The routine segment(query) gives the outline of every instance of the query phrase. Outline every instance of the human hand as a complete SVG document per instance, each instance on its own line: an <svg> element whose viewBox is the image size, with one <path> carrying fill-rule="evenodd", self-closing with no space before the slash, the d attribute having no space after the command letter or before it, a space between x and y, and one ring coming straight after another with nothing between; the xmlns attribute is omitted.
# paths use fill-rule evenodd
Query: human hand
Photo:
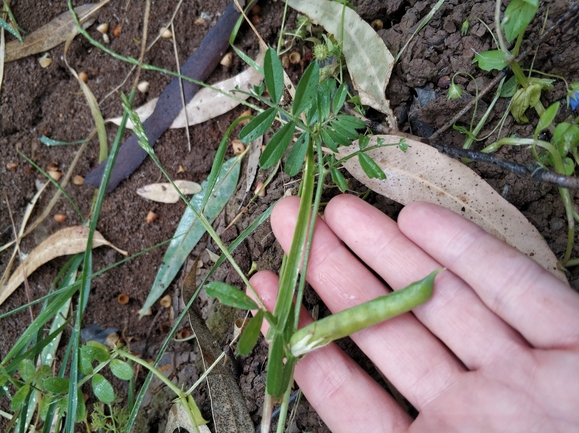
<svg viewBox="0 0 579 433"><path fill-rule="evenodd" d="M443 266L449 269L436 277L433 297L428 302L407 313L354 334L350 337L420 413L414 421L399 407L396 401L333 343L313 352L297 363L294 377L308 400L333 432L457 431L462 432L533 432L579 431L579 295L530 259L458 215L432 204L414 202L403 209L396 223L379 211L354 196L342 195L331 200L325 211L325 221L317 222L307 278L330 310L336 312L390 292L363 264L371 268L396 291ZM284 250L289 252L299 201L293 197L282 200L273 211L272 228ZM252 277L251 282L269 310L273 310L279 281L273 272L262 271ZM312 321L303 310L300 327ZM358 259L341 243L345 242Z"/></svg>

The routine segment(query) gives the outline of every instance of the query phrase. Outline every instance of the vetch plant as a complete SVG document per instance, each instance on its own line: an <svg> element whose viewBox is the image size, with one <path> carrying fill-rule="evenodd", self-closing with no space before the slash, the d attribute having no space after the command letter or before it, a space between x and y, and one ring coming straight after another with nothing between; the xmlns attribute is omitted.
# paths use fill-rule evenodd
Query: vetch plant
<svg viewBox="0 0 579 433"><path fill-rule="evenodd" d="M271 99L263 97L263 88L254 88L254 98L270 107L259 114L240 131L239 139L246 144L265 134L278 122L280 126L271 138L260 158L261 168L267 169L281 162L289 147L294 142L285 161L285 171L292 177L302 170L302 178L299 189L300 202L298 217L290 252L284 259L281 269L278 298L273 312L269 312L235 288L223 283L214 282L207 285L207 292L225 304L239 308L257 311L239 341L238 349L241 354L247 354L257 341L263 320L267 320L269 324L267 339L270 343L265 397L261 431L268 431L273 403L281 398L282 408L278 423L278 431L283 431L292 384L294 367L300 356L335 339L340 338L411 309L428 299L431 293L435 273L408 289L357 307L352 311L340 312L340 316L328 318L313 325L315 329L311 335L309 329L297 331L299 308L302 299L316 215L318 211L325 178L329 175L342 190L348 186L337 166L344 160L336 160L335 154L340 146L348 146L358 137L360 149L346 158L358 157L361 167L369 177L385 179L384 171L364 152L384 145L381 141L375 146L368 146L370 138L357 132L366 126L355 116L339 114L348 94L346 86L330 79L320 82L320 68L316 61L310 64L297 85L294 100L288 110L279 105L284 89L282 65L274 50L270 48L265 55L264 66L265 84Z"/></svg>
<svg viewBox="0 0 579 433"><path fill-rule="evenodd" d="M474 130L472 123L470 130L454 126L468 136L464 147L468 148L484 124L498 97L510 97L509 110L517 123L529 123L526 112L529 108L534 108L540 117L532 138L505 137L482 150L487 153L494 152L504 145L530 146L537 161L545 168L552 167L557 174L569 176L573 175L579 156L577 149L579 142L579 129L577 117L572 116L556 125L555 118L561 105L557 101L546 109L540 100L542 92L553 88L554 79L531 76L531 71L526 75L516 58L519 53L525 31L537 12L539 5L539 0L512 0L508 5L501 21L501 0L497 0L495 10L495 32L491 33L498 48L477 54L473 60L483 71L502 70L509 67L515 75L506 82L502 81L498 91L484 116ZM574 223L579 220L579 215L575 209L569 189L558 187L565 207L568 224L568 239L565 253L561 261L562 266L579 264L578 260L570 260L574 241ZM568 84L562 77L558 77L564 81L567 88L567 104L574 111L579 105L579 83ZM547 130L551 135L551 141L542 140L539 134ZM460 93L451 86L448 95L450 99ZM507 43L515 42L512 50L508 50Z"/></svg>

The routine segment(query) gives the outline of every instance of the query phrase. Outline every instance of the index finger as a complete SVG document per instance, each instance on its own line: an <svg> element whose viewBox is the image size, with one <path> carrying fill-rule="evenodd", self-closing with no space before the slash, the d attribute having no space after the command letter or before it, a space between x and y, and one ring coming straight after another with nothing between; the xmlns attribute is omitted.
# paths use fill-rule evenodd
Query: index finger
<svg viewBox="0 0 579 433"><path fill-rule="evenodd" d="M471 285L483 302L496 314L521 333L526 340L537 348L566 348L579 347L579 295L531 259L483 230L473 223L450 211L430 203L413 203L406 206L400 214L398 222L401 231L436 260Z"/></svg>

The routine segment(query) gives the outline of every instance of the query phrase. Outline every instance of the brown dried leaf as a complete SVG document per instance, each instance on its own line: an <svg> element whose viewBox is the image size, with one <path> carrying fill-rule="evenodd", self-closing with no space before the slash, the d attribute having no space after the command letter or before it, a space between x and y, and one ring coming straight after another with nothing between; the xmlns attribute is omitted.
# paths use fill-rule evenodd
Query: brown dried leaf
<svg viewBox="0 0 579 433"><path fill-rule="evenodd" d="M58 16L48 23L25 37L23 43L16 40L8 43L5 48L5 63L49 50L72 38L78 34L78 30L70 12L66 11ZM95 19L86 20L95 12L111 0L104 0L95 4L87 4L79 6L74 9L84 27L88 27Z"/></svg>
<svg viewBox="0 0 579 433"><path fill-rule="evenodd" d="M250 95L239 91L248 92L252 90L253 86L261 83L264 77L257 71L251 67L238 74L238 75L212 85L212 87L225 93L217 92L210 88L205 87L200 89L186 106L186 115L185 110L181 110L169 128L175 129L198 124L228 112L240 104L239 100L246 100ZM142 121L146 120L154 111L158 98L154 98L135 110ZM263 65L263 59L266 51L262 49L255 60L258 64ZM111 118L111 122L119 125L123 117ZM127 128L133 128L132 122L128 121ZM236 96L237 100L231 98L229 95Z"/></svg>
<svg viewBox="0 0 579 433"><path fill-rule="evenodd" d="M149 184L137 189L137 194L145 198L156 202L165 203L176 203L181 198L171 183L157 183L155 184ZM191 181L181 180L173 181L183 195L189 195L199 193L202 189L199 184Z"/></svg>
<svg viewBox="0 0 579 433"><path fill-rule="evenodd" d="M414 140L406 139L408 150L403 153L396 145L373 150L366 152L382 168L387 177L387 180L369 179L360 166L357 157L345 161L343 165L358 180L373 190L404 205L416 201L424 201L440 205L457 213L472 221L491 234L501 239L532 258L563 281L567 281L565 276L557 267L557 259L535 227L512 205L508 202L478 175L465 165L445 155L428 145ZM386 143L400 143L400 137L391 135L373 136L369 146L376 145L380 137ZM358 150L358 146L356 142L352 146L340 148L339 157L342 158Z"/></svg>
<svg viewBox="0 0 579 433"><path fill-rule="evenodd" d="M74 226L60 230L49 237L35 248L30 253L18 268L12 275L8 282L0 287L0 305L7 299L24 280L24 277L29 275L42 265L59 256L76 254L85 251L87 244L89 229L84 226ZM96 230L93 239L93 248L106 245L126 256L129 254L126 251L119 249L109 242Z"/></svg>

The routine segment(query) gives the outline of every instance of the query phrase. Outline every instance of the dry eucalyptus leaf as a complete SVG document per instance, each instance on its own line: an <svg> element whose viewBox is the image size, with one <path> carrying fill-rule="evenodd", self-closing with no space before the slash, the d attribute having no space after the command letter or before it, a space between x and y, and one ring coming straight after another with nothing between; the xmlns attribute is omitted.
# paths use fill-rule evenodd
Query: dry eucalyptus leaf
<svg viewBox="0 0 579 433"><path fill-rule="evenodd" d="M169 128L175 129L187 127L187 121L189 126L195 125L216 117L228 112L237 106L242 101L247 99L250 95L242 93L236 90L248 92L256 85L259 85L263 81L263 76L253 68L249 67L238 75L228 79L212 85L213 88L220 90L225 93L219 93L209 88L201 88L186 106L187 116L185 115L185 111L181 110ZM155 108L158 98L154 98L135 110L142 122L152 114ZM265 52L262 48L255 62L262 66ZM118 117L109 120L119 126L123 117ZM127 127L133 129L133 124L128 120ZM231 95L235 96L238 100L232 99Z"/></svg>
<svg viewBox="0 0 579 433"><path fill-rule="evenodd" d="M165 203L175 203L179 201L180 197L178 193L170 183L159 183L155 184L149 184L137 189L137 194L145 198L156 202ZM181 180L173 181L183 195L189 195L199 193L202 189L199 184L191 181Z"/></svg>
<svg viewBox="0 0 579 433"><path fill-rule="evenodd" d="M23 44L16 40L8 43L5 48L5 63L49 50L76 36L79 32L77 27L70 12L66 11L55 18L45 25L23 38ZM87 4L79 6L74 9L85 29L95 20L93 19L86 21L90 16L104 5L110 0L104 0L95 4Z"/></svg>
<svg viewBox="0 0 579 433"><path fill-rule="evenodd" d="M384 43L371 26L359 17L355 11L335 1L323 0L288 0L288 5L306 15L315 23L321 25L338 40L343 33L343 52L354 87L358 90L361 102L387 115L391 125L396 125L394 116L385 97L385 92L394 64L394 59ZM342 14L344 19L342 24Z"/></svg>
<svg viewBox="0 0 579 433"><path fill-rule="evenodd" d="M87 244L89 229L84 226L73 226L61 230L53 234L31 251L25 259L12 275L10 279L7 283L0 286L0 306L24 280L24 277L31 274L42 265L59 256L76 254L85 251ZM129 252L119 249L109 242L96 230L93 237L93 248L106 245L127 256Z"/></svg>
<svg viewBox="0 0 579 433"><path fill-rule="evenodd" d="M165 429L165 433L172 433L176 431L181 432L196 433L194 432L205 433L210 433L209 428L205 425L195 425L193 424L187 411L180 400L172 404L168 415L167 424Z"/></svg>
<svg viewBox="0 0 579 433"><path fill-rule="evenodd" d="M404 205L416 201L424 201L440 205L457 213L472 221L489 233L501 239L532 258L560 279L567 282L565 275L557 267L557 259L535 227L513 206L472 170L460 162L440 153L429 145L406 138L408 148L406 152L401 151L396 145L376 149L366 152L382 168L387 177L386 180L371 179L367 177L358 162L358 158L354 157L344 162L344 166L353 176L372 190ZM398 144L402 138L392 135L373 136L368 146L376 145L379 138L386 143ZM358 145L356 141L352 146L340 148L339 157L342 158L358 150Z"/></svg>

